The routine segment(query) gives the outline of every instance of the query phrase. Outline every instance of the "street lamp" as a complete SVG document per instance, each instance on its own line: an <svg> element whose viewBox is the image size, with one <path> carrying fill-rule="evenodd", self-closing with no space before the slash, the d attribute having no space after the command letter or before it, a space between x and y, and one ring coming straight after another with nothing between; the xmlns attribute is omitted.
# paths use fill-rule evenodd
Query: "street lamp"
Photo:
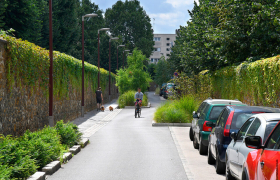
<svg viewBox="0 0 280 180"><path fill-rule="evenodd" d="M123 53L123 69L124 67L124 54L125 52L129 52L131 50L124 50Z"/></svg>
<svg viewBox="0 0 280 180"><path fill-rule="evenodd" d="M117 71L119 69L118 66L118 48L121 47L125 47L125 45L119 45L117 48Z"/></svg>
<svg viewBox="0 0 280 180"><path fill-rule="evenodd" d="M111 93L110 89L111 79L111 42L112 40L116 40L120 39L117 37L113 37L115 38L110 38L109 41L109 100L110 102L110 97Z"/></svg>
<svg viewBox="0 0 280 180"><path fill-rule="evenodd" d="M98 30L98 87L100 87L100 51L99 48L100 50L99 45L100 36L99 33L101 31L108 31L111 29L109 28L102 28Z"/></svg>
<svg viewBox="0 0 280 180"><path fill-rule="evenodd" d="M82 16L82 99L81 108L82 106L81 112L81 116L84 117L84 18L87 17L96 17L99 15L92 13L94 14L87 14L84 16Z"/></svg>
<svg viewBox="0 0 280 180"><path fill-rule="evenodd" d="M49 75L49 126L53 127L54 125L53 108L53 42L52 25L52 0L49 0L49 56L50 60Z"/></svg>

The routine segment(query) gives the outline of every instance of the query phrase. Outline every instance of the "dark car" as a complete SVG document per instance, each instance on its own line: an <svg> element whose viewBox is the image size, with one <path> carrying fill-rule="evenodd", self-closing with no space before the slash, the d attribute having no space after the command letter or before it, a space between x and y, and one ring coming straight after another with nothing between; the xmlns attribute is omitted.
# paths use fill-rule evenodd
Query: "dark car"
<svg viewBox="0 0 280 180"><path fill-rule="evenodd" d="M162 96L163 96L166 89L166 87L167 83L163 83L161 87L159 95Z"/></svg>
<svg viewBox="0 0 280 180"><path fill-rule="evenodd" d="M207 154L208 148L208 137L211 131L212 131L212 127L207 126L206 122L211 122L216 123L218 117L224 108L229 105L242 106L247 106L241 102L237 100L207 100L205 105L203 109L200 114L195 114L194 113L193 118L198 118L198 120L196 120L192 123L193 139L194 137L193 144L194 148L197 149L199 148L199 152L202 156L202 154Z"/></svg>
<svg viewBox="0 0 280 180"><path fill-rule="evenodd" d="M255 114L262 113L270 113L279 112L279 109L272 108L268 107L246 106L227 106L221 113L218 118L217 125L211 122L207 123L207 125L214 128L209 136L208 157L208 163L213 165L216 159L216 172L219 174L224 174L226 167L225 161L226 163L226 151L228 146L231 142L230 134L234 132L234 133L238 133L239 130L242 126L249 118Z"/></svg>
<svg viewBox="0 0 280 180"><path fill-rule="evenodd" d="M167 97L171 95L172 96L173 95L173 91L175 86L173 83L167 83L163 96L165 99L169 98Z"/></svg>

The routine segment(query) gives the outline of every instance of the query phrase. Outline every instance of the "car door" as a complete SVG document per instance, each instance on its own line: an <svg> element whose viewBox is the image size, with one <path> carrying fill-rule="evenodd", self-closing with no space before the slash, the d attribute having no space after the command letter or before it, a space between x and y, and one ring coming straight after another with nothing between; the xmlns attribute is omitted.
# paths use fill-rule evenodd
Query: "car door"
<svg viewBox="0 0 280 180"><path fill-rule="evenodd" d="M195 127L194 129L194 133L195 137L199 140L199 132L200 130L199 125L199 121L204 121L208 112L210 107L211 107L211 105L207 103L207 104L201 112L199 119L197 120L194 127Z"/></svg>
<svg viewBox="0 0 280 180"><path fill-rule="evenodd" d="M215 147L215 143L217 139L216 135L215 134L216 129L220 123L220 122L222 118L223 112L224 114L225 109L224 109L219 116L217 120L216 126L212 129L210 136L210 140L209 143L211 151L212 152L214 157L215 157L215 153L214 155L215 150L214 147Z"/></svg>
<svg viewBox="0 0 280 180"><path fill-rule="evenodd" d="M229 113L228 109L225 108L222 112L222 113L220 117L219 123L217 125L215 129L214 136L215 137L214 140L213 146L211 150L214 150L212 151L216 159L217 156L216 153L213 152L216 152L216 148L217 148L222 144L221 140L224 138L222 138L223 134L223 129L227 120Z"/></svg>
<svg viewBox="0 0 280 180"><path fill-rule="evenodd" d="M205 102L203 102L199 107L196 113L198 115L200 115L202 110L203 110L207 103ZM197 122L198 118L193 118L192 124L193 128Z"/></svg>
<svg viewBox="0 0 280 180"><path fill-rule="evenodd" d="M238 156L238 152L241 145L245 144L244 142L243 144L244 138L245 136L247 131L255 118L256 117L251 117L253 118L249 118L243 125L238 132L237 135L236 141L232 142L233 144L231 149L228 149L228 159L230 166L231 171L237 176L239 177L239 169Z"/></svg>
<svg viewBox="0 0 280 180"><path fill-rule="evenodd" d="M280 162L280 127L278 124L278 127L274 130L267 143L266 142L266 146L261 155L260 160L258 163L258 175L259 179L273 180L277 180L280 179L280 174L279 170Z"/></svg>
<svg viewBox="0 0 280 180"><path fill-rule="evenodd" d="M245 138L242 140L242 144L238 147L238 167L237 165L238 170L238 174L241 175L243 171L243 165L246 160L248 153L253 150L243 146L245 145L246 147L244 140L245 142ZM255 136L257 132L261 125L261 120L259 118L255 118L255 119L252 123L245 135L245 137L252 136Z"/></svg>

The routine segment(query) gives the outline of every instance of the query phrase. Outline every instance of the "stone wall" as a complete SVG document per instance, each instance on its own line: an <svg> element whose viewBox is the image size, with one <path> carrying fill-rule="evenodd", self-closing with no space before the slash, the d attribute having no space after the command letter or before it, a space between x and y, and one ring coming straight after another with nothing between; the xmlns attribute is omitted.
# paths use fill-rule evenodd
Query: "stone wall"
<svg viewBox="0 0 280 180"><path fill-rule="evenodd" d="M7 42L0 39L0 134L9 135L19 136L23 134L27 129L34 131L42 128L48 124L48 114L49 110L48 103L48 96L39 89L31 89L28 87L13 87L12 89L8 88L6 76L7 66L6 68L7 54L5 47ZM65 122L70 121L81 116L81 90L73 88L69 82L69 91L67 97L54 97L54 118L55 122L60 120L64 120ZM95 93L96 89L91 89L91 85L85 89L85 112L91 111L96 108L96 102ZM111 87L111 99L117 98L119 96L116 92L115 82L112 82ZM109 102L109 96L108 87L104 90L103 88L104 103Z"/></svg>

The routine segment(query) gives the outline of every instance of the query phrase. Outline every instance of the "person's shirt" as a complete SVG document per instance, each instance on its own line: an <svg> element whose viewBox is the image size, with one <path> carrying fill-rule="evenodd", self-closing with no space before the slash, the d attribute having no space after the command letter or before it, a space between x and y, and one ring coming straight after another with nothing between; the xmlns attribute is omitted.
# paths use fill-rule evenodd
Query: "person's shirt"
<svg viewBox="0 0 280 180"><path fill-rule="evenodd" d="M136 98L143 100L143 93L141 92L139 93L138 91L135 95L135 99L138 99Z"/></svg>
<svg viewBox="0 0 280 180"><path fill-rule="evenodd" d="M101 98L102 91L98 90L96 92L96 98Z"/></svg>

